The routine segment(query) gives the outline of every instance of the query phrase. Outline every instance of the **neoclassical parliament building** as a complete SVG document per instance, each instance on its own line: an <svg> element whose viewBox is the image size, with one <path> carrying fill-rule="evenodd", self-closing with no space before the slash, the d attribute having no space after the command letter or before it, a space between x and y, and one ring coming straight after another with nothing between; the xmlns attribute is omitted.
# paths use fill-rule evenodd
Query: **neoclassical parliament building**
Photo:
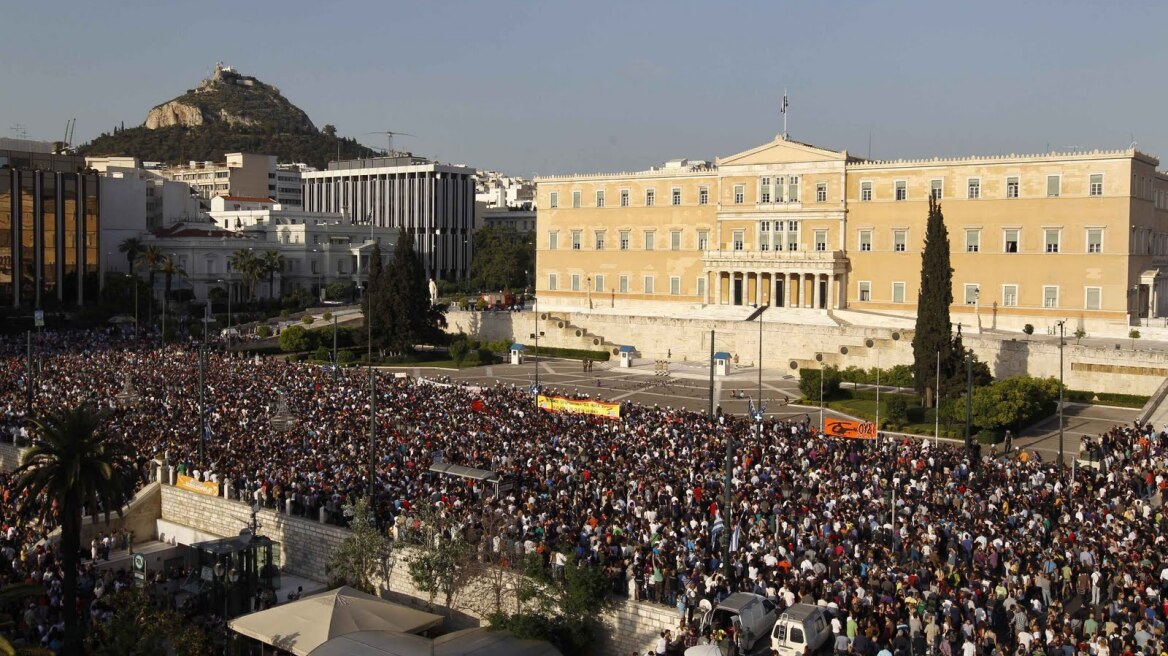
<svg viewBox="0 0 1168 656"><path fill-rule="evenodd" d="M1168 266L1168 175L1157 172L1158 159L1133 149L1122 150L894 161L874 161L777 137L774 141L712 163L677 160L648 171L544 177L537 179L537 295L557 306L600 304L629 310L669 307L701 317L704 307L770 305L775 313L787 308L860 311L903 316L915 316L929 197L940 200L949 236L953 274L953 320L971 325L974 318L1004 329L1020 329L1025 322L1045 327L1062 318L1091 332L1168 316L1168 287L1160 269Z"/></svg>

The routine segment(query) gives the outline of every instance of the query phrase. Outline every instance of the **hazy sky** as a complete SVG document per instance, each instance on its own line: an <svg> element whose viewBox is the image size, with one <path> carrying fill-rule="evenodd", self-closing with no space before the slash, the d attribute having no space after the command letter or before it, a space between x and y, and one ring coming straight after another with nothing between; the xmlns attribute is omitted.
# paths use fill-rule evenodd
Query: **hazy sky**
<svg viewBox="0 0 1168 656"><path fill-rule="evenodd" d="M1035 152L1058 149L1127 147L1134 138L1140 149L1168 159L1165 66L1168 61L1168 2L1055 1L785 2L536 2L356 1L103 2L5 3L0 14L0 136L16 136L9 128L22 123L31 139L60 140L67 118L77 117L77 142L84 142L117 124L140 125L149 108L194 87L220 60L276 86L318 124L334 123L342 134L382 148L385 138L364 133L390 129L418 135L399 138L395 146L439 159L523 175L640 169L674 157L722 157L766 142L782 129L777 109L785 86L790 96L789 132L794 139L867 156L879 158Z"/></svg>

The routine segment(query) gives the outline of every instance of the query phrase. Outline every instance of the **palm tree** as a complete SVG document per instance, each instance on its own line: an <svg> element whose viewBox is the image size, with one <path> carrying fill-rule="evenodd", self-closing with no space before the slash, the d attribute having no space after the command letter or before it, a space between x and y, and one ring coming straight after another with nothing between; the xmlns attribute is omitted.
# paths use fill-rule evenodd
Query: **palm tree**
<svg viewBox="0 0 1168 656"><path fill-rule="evenodd" d="M148 313L148 324L152 326L152 314L154 302L156 298L155 287L155 275L161 263L165 256L161 249L156 245L153 244L146 247L143 252L142 259L149 275L148 281L151 301Z"/></svg>
<svg viewBox="0 0 1168 656"><path fill-rule="evenodd" d="M284 256L276 250L269 250L262 254L261 262L265 273L267 273L269 280L269 297L272 301L276 299L274 292L274 274L283 272L286 262Z"/></svg>
<svg viewBox="0 0 1168 656"><path fill-rule="evenodd" d="M133 489L135 480L133 454L127 445L108 434L105 428L106 415L89 404L53 412L36 421L33 445L22 456L21 465L16 471L20 488L28 490L30 499L45 495L48 500L41 507L42 518L47 519L56 504L61 531L61 560L63 571L63 609L65 629L64 653L81 653L77 606L78 571L82 514L86 510L94 517L103 511L108 521L111 510L121 513L121 506Z"/></svg>
<svg viewBox="0 0 1168 656"><path fill-rule="evenodd" d="M172 289L173 276L177 275L184 278L187 272L177 263L173 257L168 255L163 257L158 267L158 272L164 274L164 316L168 311L168 304Z"/></svg>
<svg viewBox="0 0 1168 656"><path fill-rule="evenodd" d="M138 258L144 251L144 246L140 239L136 237L130 237L121 242L118 248L120 252L126 255L128 263L128 271L132 274L136 275L135 268L135 263Z"/></svg>
<svg viewBox="0 0 1168 656"><path fill-rule="evenodd" d="M232 269L240 272L243 281L248 291L248 295L249 301L254 295L254 287L261 274L260 270L261 266L260 260L256 257L252 249L241 249L233 252L229 259L229 264Z"/></svg>

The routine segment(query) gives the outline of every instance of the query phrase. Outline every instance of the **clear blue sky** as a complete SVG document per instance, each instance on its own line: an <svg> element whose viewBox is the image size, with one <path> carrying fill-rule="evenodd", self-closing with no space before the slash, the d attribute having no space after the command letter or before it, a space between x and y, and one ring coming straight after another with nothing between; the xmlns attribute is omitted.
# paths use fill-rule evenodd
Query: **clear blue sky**
<svg viewBox="0 0 1168 656"><path fill-rule="evenodd" d="M1168 2L1017 2L691 2L684 0L636 2L387 2L117 2L6 3L0 13L0 136L14 136L10 126L24 124L31 138L60 139L67 119L77 117L77 141L84 142L117 124L140 125L150 107L197 85L219 59L276 86L315 121L376 147L385 139L363 133L387 129L413 133L394 144L438 159L524 175L643 168L673 157L722 157L767 141L781 130L777 110L785 86L789 89L791 138L862 155L880 158L1127 147L1134 137L1140 149L1168 159L1168 121L1165 117Z"/></svg>

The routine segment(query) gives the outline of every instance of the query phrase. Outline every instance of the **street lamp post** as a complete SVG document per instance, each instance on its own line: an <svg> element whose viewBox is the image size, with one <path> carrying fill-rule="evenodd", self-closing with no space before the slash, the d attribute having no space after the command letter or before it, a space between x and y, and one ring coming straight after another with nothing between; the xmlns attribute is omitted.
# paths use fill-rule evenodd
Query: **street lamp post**
<svg viewBox="0 0 1168 656"><path fill-rule="evenodd" d="M1063 408L1064 402L1064 355L1065 333L1065 320L1060 320L1056 322L1060 330L1059 343L1059 391L1058 410L1059 432L1059 467L1061 472L1065 463L1064 456L1064 412Z"/></svg>
<svg viewBox="0 0 1168 656"><path fill-rule="evenodd" d="M545 334L539 328L538 295L534 305L535 323L535 331L530 334L530 338L534 340L535 348L535 352L532 358L535 370L534 387L534 393L537 397L538 404L538 394L540 389L539 380L539 366L538 362L539 346L539 337Z"/></svg>
<svg viewBox="0 0 1168 656"><path fill-rule="evenodd" d="M206 466L205 447L207 428L206 423L205 400L205 344L206 340L204 335L203 343L199 345L198 360L199 404L199 461L202 471L206 472Z"/></svg>
<svg viewBox="0 0 1168 656"><path fill-rule="evenodd" d="M972 365L973 353L972 349L967 349L965 355L967 370L966 411L965 433L964 438L966 454L968 456L972 448L971 435L972 403Z"/></svg>
<svg viewBox="0 0 1168 656"><path fill-rule="evenodd" d="M732 590L734 583L734 573L730 564L731 557L730 542L730 537L732 518L732 511L731 484L733 465L733 434L728 425L723 425L722 428L726 443L724 482L724 519L721 540L722 545L723 567Z"/></svg>
<svg viewBox="0 0 1168 656"><path fill-rule="evenodd" d="M819 431L822 436L824 428L824 369L823 356L822 352L816 353L816 360L820 363L819 398Z"/></svg>
<svg viewBox="0 0 1168 656"><path fill-rule="evenodd" d="M338 319L336 314L333 314L333 378L334 384L337 382L339 362L337 353L337 325Z"/></svg>
<svg viewBox="0 0 1168 656"><path fill-rule="evenodd" d="M376 392L375 371L370 362L369 368L370 384L370 402L369 455L368 490L369 502L372 507L375 485L375 466L376 462L375 439L376 415Z"/></svg>

